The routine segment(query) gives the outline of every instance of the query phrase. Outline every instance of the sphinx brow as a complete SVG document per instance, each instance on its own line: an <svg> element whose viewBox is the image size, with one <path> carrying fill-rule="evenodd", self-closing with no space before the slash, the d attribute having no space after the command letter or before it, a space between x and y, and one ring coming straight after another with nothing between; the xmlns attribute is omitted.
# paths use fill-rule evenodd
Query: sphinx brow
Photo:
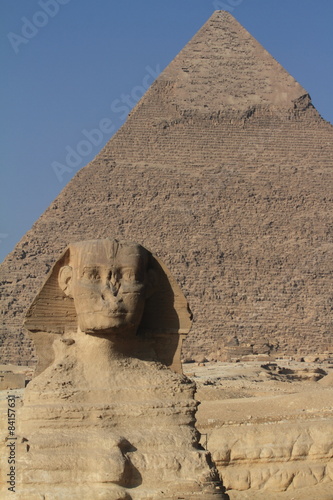
<svg viewBox="0 0 333 500"><path fill-rule="evenodd" d="M97 266L84 266L80 274L82 275L93 272L100 272L100 268Z"/></svg>
<svg viewBox="0 0 333 500"><path fill-rule="evenodd" d="M136 273L137 269L134 267L129 265L121 266L110 266L107 270L103 265L101 270L101 267L97 265L93 266L84 266L81 271L81 275L87 274L92 272L96 272L100 273L101 271L105 271L108 273L106 274L114 273L118 273L131 272Z"/></svg>

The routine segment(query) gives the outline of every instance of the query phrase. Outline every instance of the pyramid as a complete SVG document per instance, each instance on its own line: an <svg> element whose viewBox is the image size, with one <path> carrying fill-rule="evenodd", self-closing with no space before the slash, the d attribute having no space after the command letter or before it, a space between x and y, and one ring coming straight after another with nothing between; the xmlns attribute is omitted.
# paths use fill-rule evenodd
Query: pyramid
<svg viewBox="0 0 333 500"><path fill-rule="evenodd" d="M22 327L23 316L43 281L46 273L66 246L73 241L104 237L116 237L137 241L157 254L173 272L189 301L194 317L194 326L184 346L184 356L213 353L219 349L237 356L250 353L274 352L287 355L323 352L332 348L332 318L333 228L332 201L333 171L333 127L319 116L307 93L255 39L227 12L217 11L157 79L130 114L126 122L91 163L78 172L5 260L1 269L4 309L1 362L28 363L33 362L33 347Z"/></svg>

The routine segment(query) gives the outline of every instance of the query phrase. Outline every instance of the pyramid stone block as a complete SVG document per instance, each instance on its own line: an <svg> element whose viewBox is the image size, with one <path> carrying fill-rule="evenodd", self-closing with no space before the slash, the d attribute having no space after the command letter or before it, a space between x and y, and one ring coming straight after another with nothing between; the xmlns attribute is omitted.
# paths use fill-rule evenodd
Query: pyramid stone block
<svg viewBox="0 0 333 500"><path fill-rule="evenodd" d="M31 360L31 345L21 325L24 313L43 281L44 276L67 245L74 241L114 236L131 240L153 249L172 271L188 298L194 317L192 332L184 346L185 354L194 355L216 351L233 338L237 338L235 352L276 352L289 355L322 352L332 347L332 296L333 231L332 201L333 169L332 126L321 117L313 106L309 95L251 35L227 12L217 11L157 79L131 113L126 122L91 163L78 172L2 264L3 325L1 362L25 363Z"/></svg>

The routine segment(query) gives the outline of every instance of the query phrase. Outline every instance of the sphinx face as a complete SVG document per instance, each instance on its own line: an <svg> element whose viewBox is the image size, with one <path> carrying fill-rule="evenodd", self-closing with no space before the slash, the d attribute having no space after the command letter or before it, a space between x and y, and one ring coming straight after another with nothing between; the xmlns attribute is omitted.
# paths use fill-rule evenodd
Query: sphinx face
<svg viewBox="0 0 333 500"><path fill-rule="evenodd" d="M65 280L67 275L67 295L73 297L80 330L86 333L111 333L136 332L141 320L145 303L145 292L147 276L147 251L138 245L132 244L117 245L110 241L102 240L93 242L90 247L78 249L79 255L73 257L73 266L66 266L60 270Z"/></svg>

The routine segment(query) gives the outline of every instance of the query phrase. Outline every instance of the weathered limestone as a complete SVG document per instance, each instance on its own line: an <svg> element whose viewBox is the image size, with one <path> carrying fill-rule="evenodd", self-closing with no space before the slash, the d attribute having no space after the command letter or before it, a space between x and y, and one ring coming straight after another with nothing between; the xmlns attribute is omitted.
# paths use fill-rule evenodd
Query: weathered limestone
<svg viewBox="0 0 333 500"><path fill-rule="evenodd" d="M33 355L21 329L23 315L42 282L41 262L46 272L68 242L114 234L122 238L134 239L155 250L172 271L186 295L190 296L194 316L193 333L185 342L185 354L200 355L215 352L235 336L238 344L232 348L232 358L247 353L274 352L291 355L301 355L328 350L332 343L332 197L333 171L332 126L321 118L313 106L308 94L231 15L225 12L216 12L160 76L130 115L126 123L91 163L77 174L7 258L2 266L4 306L3 361L29 361Z"/></svg>
<svg viewBox="0 0 333 500"><path fill-rule="evenodd" d="M197 364L185 365L189 376L191 371L197 386L196 398L201 402L197 415L197 428L207 436L207 446L218 469L230 500L282 499L287 500L306 498L325 500L332 498L333 484L333 404L332 365L329 357L325 363L311 363L307 371L303 368L306 363L281 360L282 366L272 365L263 365L258 361L235 363L208 363L203 367ZM326 495L329 490L332 496Z"/></svg>
<svg viewBox="0 0 333 500"><path fill-rule="evenodd" d="M21 500L42 499L58 500L71 499L139 500L224 498L216 469L212 465L209 453L199 445L199 435L194 425L197 403L194 399L195 385L180 373L180 340L189 330L191 322L187 303L178 286L162 263L140 245L103 239L72 244L57 262L28 312L26 326L37 335L37 351L41 358L40 373L26 388L23 405L18 417L19 430L17 498ZM54 357L46 356L53 342Z"/></svg>
<svg viewBox="0 0 333 500"><path fill-rule="evenodd" d="M210 435L209 448L212 452L214 460L223 478L223 482L227 490L246 491L250 490L255 498L255 490L265 490L269 492L276 492L291 491L323 483L333 483L333 464L332 460L333 438L333 421L320 419L312 422L287 422L241 425L236 427L229 426L214 430Z"/></svg>

